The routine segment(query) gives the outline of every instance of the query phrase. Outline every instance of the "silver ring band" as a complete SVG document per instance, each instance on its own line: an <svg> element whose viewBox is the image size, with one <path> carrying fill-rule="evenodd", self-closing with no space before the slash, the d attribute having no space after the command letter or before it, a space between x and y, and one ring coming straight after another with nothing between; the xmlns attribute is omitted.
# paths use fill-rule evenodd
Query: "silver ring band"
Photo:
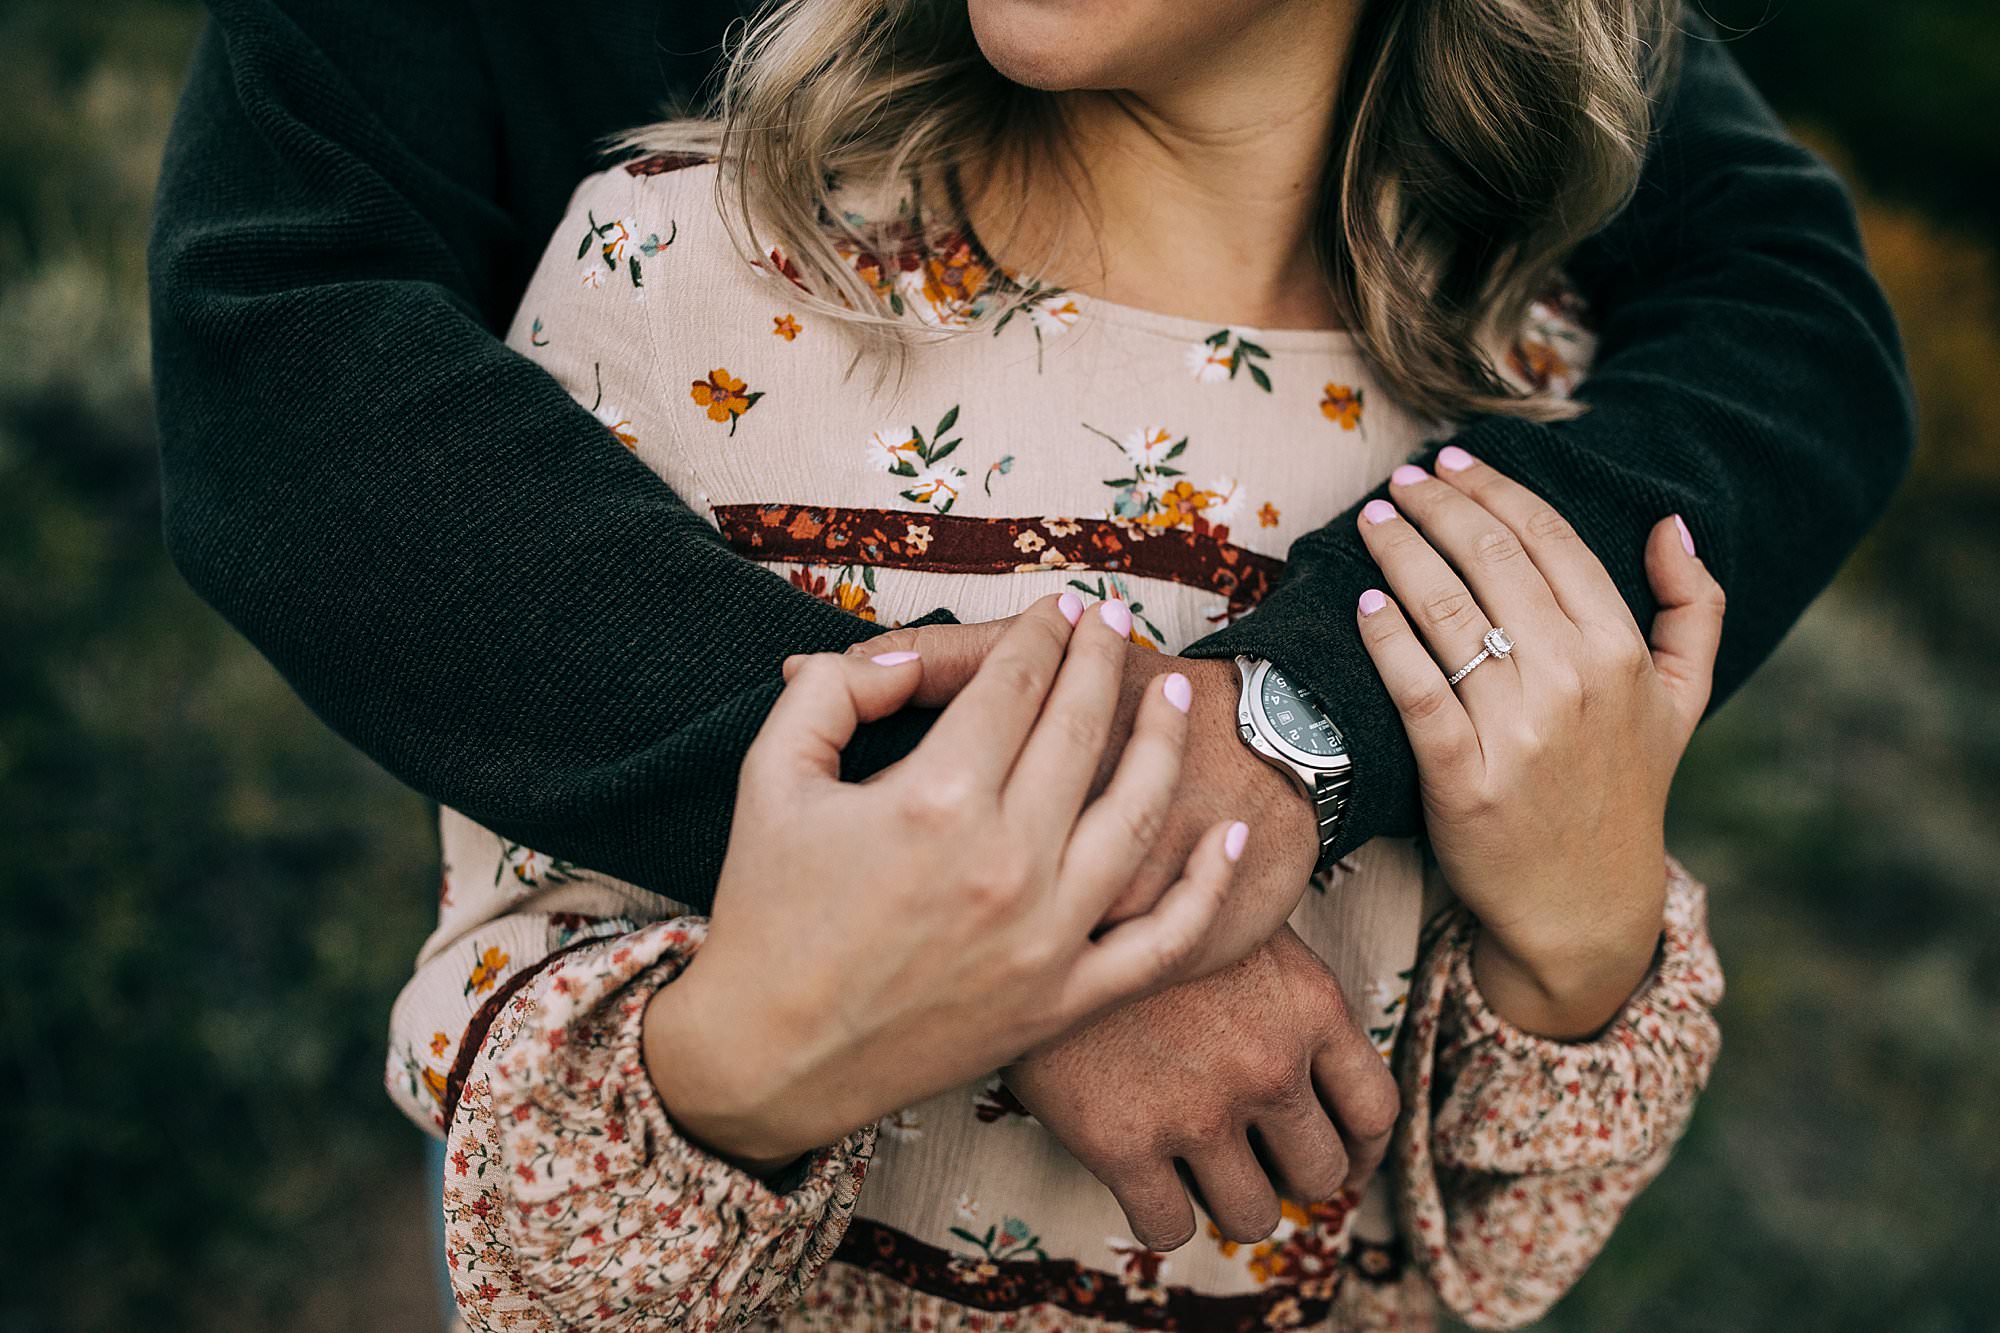
<svg viewBox="0 0 2000 1333"><path fill-rule="evenodd" d="M1483 636L1484 649L1447 679L1448 685L1455 687L1476 668L1489 658L1507 658L1515 647L1514 642L1504 629L1496 626Z"/></svg>

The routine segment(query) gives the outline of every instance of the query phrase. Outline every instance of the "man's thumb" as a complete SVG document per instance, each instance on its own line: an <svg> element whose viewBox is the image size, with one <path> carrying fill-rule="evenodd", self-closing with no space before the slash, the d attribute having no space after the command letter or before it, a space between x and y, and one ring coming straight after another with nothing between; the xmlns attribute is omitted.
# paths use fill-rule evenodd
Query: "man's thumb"
<svg viewBox="0 0 2000 1333"><path fill-rule="evenodd" d="M939 708L950 702L970 681L990 650L1010 623L1010 619L966 624L941 624L896 629L848 648L848 655L873 657L887 652L912 651L921 654L923 677L911 702L918 707Z"/></svg>

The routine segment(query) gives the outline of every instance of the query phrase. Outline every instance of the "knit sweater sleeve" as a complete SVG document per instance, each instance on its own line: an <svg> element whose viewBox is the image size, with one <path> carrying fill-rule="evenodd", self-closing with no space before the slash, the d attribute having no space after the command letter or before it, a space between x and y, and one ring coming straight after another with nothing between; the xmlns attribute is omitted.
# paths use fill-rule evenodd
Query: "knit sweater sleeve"
<svg viewBox="0 0 2000 1333"><path fill-rule="evenodd" d="M1404 1107L1393 1150L1398 1211L1403 1238L1426 1285L1455 1317L1478 1328L1511 1328L1541 1317L1602 1251L1625 1208L1663 1169L1686 1128L1720 1050L1720 1032L1712 1011L1722 998L1722 972L1707 933L1705 891L1676 864L1671 863L1662 948L1654 972L1603 1032L1588 1042L1558 1042L1523 1033L1488 1008L1472 977L1471 958L1478 923L1456 906L1435 926L1412 987L1409 1020L1397 1057Z"/></svg>
<svg viewBox="0 0 2000 1333"><path fill-rule="evenodd" d="M746 563L548 375L494 337L546 235L522 238L505 202L525 186L506 150L524 92L490 85L476 5L380 0L214 0L165 160L150 258L167 545L186 578L268 656L321 717L405 782L512 838L697 906L708 903L722 855L740 758L780 688L778 665L791 652L838 650L879 631ZM846 756L852 773L870 773L907 751L925 726L922 712L866 727ZM552 37L578 26L565 10L548 8ZM522 651L492 652L497 635Z"/></svg>
<svg viewBox="0 0 2000 1333"><path fill-rule="evenodd" d="M1571 522L1614 576L1642 626L1654 612L1642 565L1647 533L1665 515L1679 513L1731 602L1714 679L1717 705L1763 661L1881 513L1915 446L1913 405L1894 320L1867 266L1850 201L1834 174L1785 133L1707 25L1693 23L1636 198L1567 268L1599 316L1599 340L1593 370L1577 395L1590 410L1578 420L1546 426L1497 416L1472 422L1455 442L1535 490ZM1187 650L1197 657L1244 653L1273 659L1325 701L1349 741L1356 765L1340 847L1418 829L1415 763L1402 727L1357 633L1355 600L1381 579L1359 537L1356 508L1292 546L1285 582L1252 614Z"/></svg>

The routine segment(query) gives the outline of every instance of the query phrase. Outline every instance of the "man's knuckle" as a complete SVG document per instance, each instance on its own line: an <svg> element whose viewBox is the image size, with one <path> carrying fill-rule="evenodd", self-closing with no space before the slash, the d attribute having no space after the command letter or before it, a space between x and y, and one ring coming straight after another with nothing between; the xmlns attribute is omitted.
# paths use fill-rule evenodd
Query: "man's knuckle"
<svg viewBox="0 0 2000 1333"><path fill-rule="evenodd" d="M1359 1091L1350 1131L1361 1139L1375 1140L1385 1138L1393 1131L1401 1112L1400 1092L1394 1078L1385 1066L1381 1066L1379 1076L1368 1080Z"/></svg>
<svg viewBox="0 0 2000 1333"><path fill-rule="evenodd" d="M1345 1180L1348 1169L1348 1159L1345 1151L1336 1144L1325 1153L1316 1155L1315 1159L1306 1165L1291 1183L1293 1189L1306 1203L1322 1203L1331 1200L1339 1191Z"/></svg>

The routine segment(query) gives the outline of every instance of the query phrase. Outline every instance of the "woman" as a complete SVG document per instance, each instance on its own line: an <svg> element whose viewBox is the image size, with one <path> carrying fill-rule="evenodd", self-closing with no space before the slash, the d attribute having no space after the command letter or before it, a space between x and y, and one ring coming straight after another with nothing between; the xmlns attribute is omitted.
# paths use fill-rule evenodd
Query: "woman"
<svg viewBox="0 0 2000 1333"><path fill-rule="evenodd" d="M1719 604L1671 523L1656 530L1648 564L1668 612L1650 657L1601 570L1525 495L1465 457L1437 477L1399 471L1396 509L1370 508L1367 540L1425 640L1364 598L1364 630L1424 762L1433 850L1465 912L1429 913L1416 848L1376 842L1336 879L1249 933L1326 959L1386 1056L1400 1034L1405 1117L1394 1185L1297 1208L1268 1242L1202 1238L1166 1259L1126 1238L1118 1207L1001 1085L967 1081L1124 999L1227 959L1189 955L1248 831L1213 829L1176 891L1093 945L1087 934L1145 844L1105 851L1101 829L1160 800L1160 759L1191 689L1167 676L1105 797L1077 813L1095 763L1079 725L1036 725L1108 689L1102 633L1171 648L1253 607L1285 547L1374 486L1440 419L1479 409L1554 414L1588 347L1556 298L1523 312L1565 247L1621 199L1644 135L1647 15L1613 3L1465 18L1450 7L1282 3L1066 7L1000 0L971 6L782 5L736 53L723 121L660 128L656 146L718 151L721 164L659 154L585 182L522 308L514 335L742 551L855 612L892 622L945 602L966 620L1025 614L1006 659L947 711L958 740L859 790L831 786L842 730L907 698L909 662L814 667L759 748L791 758L747 769L711 940L659 898L502 842L447 811L444 917L395 1018L405 1106L451 1131L446 1204L462 1307L477 1326L615 1321L665 1327L762 1317L818 1327L984 1325L979 1310L1016 1310L1017 1326L1295 1324L1419 1319L1430 1290L1476 1321L1532 1317L1569 1283L1677 1137L1714 1051L1715 976L1694 886L1667 871L1659 828L1667 783L1703 700ZM1523 642L1446 686L1494 628L1483 607ZM777 422L827 442L808 457L757 446ZM838 1138L770 1191L749 1176ZM1066 763L1028 763L1054 736L1071 741ZM677 336L657 342L651 318L670 302ZM1031 1106L1038 1054L1012 1076ZM1500 101L1530 124L1517 132L1486 114ZM1032 826L1004 818L1028 798L1043 804ZM865 851L887 848L895 864L858 873ZM1056 677L1053 624L1074 622ZM1427 156L1418 124L1454 150ZM1398 1231L1415 1264L1393 1272Z"/></svg>

